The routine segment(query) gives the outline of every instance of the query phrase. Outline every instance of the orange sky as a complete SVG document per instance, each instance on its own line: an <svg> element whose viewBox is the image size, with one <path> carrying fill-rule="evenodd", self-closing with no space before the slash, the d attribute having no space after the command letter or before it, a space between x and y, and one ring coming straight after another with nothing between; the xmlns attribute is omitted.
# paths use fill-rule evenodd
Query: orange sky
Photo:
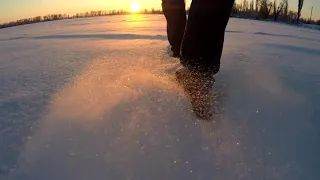
<svg viewBox="0 0 320 180"><path fill-rule="evenodd" d="M72 15L79 12L84 12L94 10L116 10L121 9L126 10L130 10L130 5L135 1L141 4L141 9L150 9L153 7L157 9L161 8L161 0L0 0L0 23L6 22L19 19L41 15L41 16L52 13L63 13ZM311 6L314 6L314 18L320 19L320 0L307 0L304 7L303 14L304 17L309 17L310 13ZM290 8L296 10L297 0L289 0ZM187 0L187 4L189 4L191 0ZM239 4L242 0L236 0Z"/></svg>
<svg viewBox="0 0 320 180"><path fill-rule="evenodd" d="M119 10L121 9L126 10L130 10L131 3L136 2L140 3L141 9L150 9L153 7L158 9L161 8L161 0L0 0L0 22L5 22L18 19L40 15L45 15L51 13L64 13L72 15L76 13L84 12L94 10Z"/></svg>

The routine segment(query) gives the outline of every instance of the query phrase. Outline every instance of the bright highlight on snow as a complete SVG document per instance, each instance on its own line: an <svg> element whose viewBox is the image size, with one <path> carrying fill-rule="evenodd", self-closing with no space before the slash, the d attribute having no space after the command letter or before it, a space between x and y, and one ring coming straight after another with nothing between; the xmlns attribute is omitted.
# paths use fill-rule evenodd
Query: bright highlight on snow
<svg viewBox="0 0 320 180"><path fill-rule="evenodd" d="M140 11L141 9L141 7L139 3L137 2L133 2L131 5L131 12L135 13Z"/></svg>

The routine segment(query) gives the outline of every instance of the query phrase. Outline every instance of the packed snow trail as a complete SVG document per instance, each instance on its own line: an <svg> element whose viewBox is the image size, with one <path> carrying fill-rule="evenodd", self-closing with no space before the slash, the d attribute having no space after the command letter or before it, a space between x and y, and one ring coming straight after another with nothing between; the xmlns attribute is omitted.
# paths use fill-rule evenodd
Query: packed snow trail
<svg viewBox="0 0 320 180"><path fill-rule="evenodd" d="M320 163L320 109L319 105L320 97L320 33L316 31L272 23L237 19L231 19L227 31L221 71L216 78L214 102L215 113L212 122L200 121L193 115L191 105L182 89L173 80L173 68L179 61L168 57L164 16L153 16L121 16L68 20L28 25L0 30L0 81L1 85L0 98L0 179L10 180L59 179L187 179L286 179L291 180L320 178L318 167Z"/></svg>

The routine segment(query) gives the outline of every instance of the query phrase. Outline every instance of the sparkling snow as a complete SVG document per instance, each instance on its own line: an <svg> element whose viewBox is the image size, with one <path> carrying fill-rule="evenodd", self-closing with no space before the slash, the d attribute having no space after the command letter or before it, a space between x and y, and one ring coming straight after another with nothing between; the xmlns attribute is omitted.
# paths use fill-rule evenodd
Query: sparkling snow
<svg viewBox="0 0 320 180"><path fill-rule="evenodd" d="M160 15L134 15L76 19L42 23L9 28L0 30L0 180L67 180L71 179L112 180L203 180L214 179L229 180L242 179L246 180L253 179L311 180L320 178L320 31L269 22L239 19L231 19L227 29L221 71L216 77L214 103L215 113L212 122L199 121L193 114L191 106L183 90L173 80L174 68L178 61L169 57L164 17Z"/></svg>

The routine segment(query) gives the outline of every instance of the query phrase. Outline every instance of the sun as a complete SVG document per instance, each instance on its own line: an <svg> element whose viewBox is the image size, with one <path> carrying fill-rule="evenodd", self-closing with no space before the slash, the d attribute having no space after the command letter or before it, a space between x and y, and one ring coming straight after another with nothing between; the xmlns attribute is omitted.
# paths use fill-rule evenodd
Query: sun
<svg viewBox="0 0 320 180"><path fill-rule="evenodd" d="M131 5L131 12L136 13L140 11L141 9L141 7L139 3L137 2L133 2Z"/></svg>

